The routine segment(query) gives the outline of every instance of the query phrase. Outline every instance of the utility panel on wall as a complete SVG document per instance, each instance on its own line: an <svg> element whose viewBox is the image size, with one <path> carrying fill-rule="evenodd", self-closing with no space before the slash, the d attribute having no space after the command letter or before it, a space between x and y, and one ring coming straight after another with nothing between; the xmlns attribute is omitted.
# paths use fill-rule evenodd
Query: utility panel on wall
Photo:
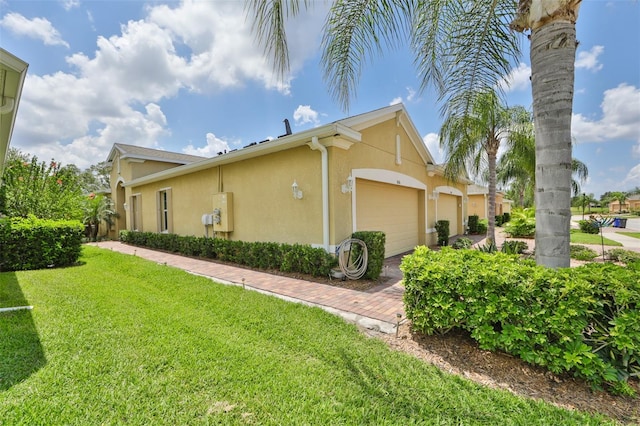
<svg viewBox="0 0 640 426"><path fill-rule="evenodd" d="M224 192L213 195L213 228L214 232L233 232L233 193L229 192Z"/></svg>

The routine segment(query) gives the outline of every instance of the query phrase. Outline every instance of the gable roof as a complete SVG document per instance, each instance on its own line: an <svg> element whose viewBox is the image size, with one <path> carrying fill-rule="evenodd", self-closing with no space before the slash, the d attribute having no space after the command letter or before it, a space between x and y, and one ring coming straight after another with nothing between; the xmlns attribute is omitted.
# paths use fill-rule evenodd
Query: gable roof
<svg viewBox="0 0 640 426"><path fill-rule="evenodd" d="M403 126L426 165L433 164L433 159L418 132L409 117L403 104L396 104L365 113L335 121L335 122L304 131L253 144L239 150L235 150L216 156L135 179L129 182L124 186L134 186L149 183L199 171L218 166L232 163L306 145L315 137L319 139L328 138L339 136L351 143L357 143L361 141L362 135L360 131L377 124L395 118L398 126Z"/></svg>
<svg viewBox="0 0 640 426"><path fill-rule="evenodd" d="M125 144L115 143L112 148L106 161L113 161L117 151L120 155L121 160L129 158L143 160L149 160L166 162L180 164L188 164L206 159L208 157L203 157L155 149Z"/></svg>

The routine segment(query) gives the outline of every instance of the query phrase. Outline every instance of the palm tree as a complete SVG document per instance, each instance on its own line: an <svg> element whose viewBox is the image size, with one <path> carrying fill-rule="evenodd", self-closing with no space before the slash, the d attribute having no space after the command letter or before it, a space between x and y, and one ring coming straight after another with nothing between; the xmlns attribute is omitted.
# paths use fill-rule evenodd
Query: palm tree
<svg viewBox="0 0 640 426"><path fill-rule="evenodd" d="M91 231L89 236L92 241L97 241L100 224L104 221L109 226L113 224L113 220L117 215L114 209L113 201L109 198L101 194L96 196L94 193L89 193L85 202L84 212L85 214L83 222L88 228Z"/></svg>
<svg viewBox="0 0 640 426"><path fill-rule="evenodd" d="M495 231L496 161L501 139L508 137L510 128L514 125L517 119L523 116L524 107L508 108L501 104L499 96L493 91L482 93L477 93L469 111L465 115L452 114L447 117L440 131L440 144L446 151L445 168L445 175L455 181L470 167L474 175L480 175L486 164L488 171L488 217L487 238L490 242L495 242Z"/></svg>
<svg viewBox="0 0 640 426"><path fill-rule="evenodd" d="M612 192L610 195L612 200L615 200L619 202L619 213L622 213L622 209L623 203L624 205L627 199L628 195L626 192L615 191L617 192Z"/></svg>
<svg viewBox="0 0 640 426"><path fill-rule="evenodd" d="M493 89L520 54L518 40L509 28L521 32L530 30L532 78L536 140L536 214L539 230L536 234L536 262L552 267L569 266L570 184L571 170L571 122L576 41L575 26L580 0L519 0L517 5L513 0L382 0L372 1L334 0L326 22L322 45L324 74L331 93L346 109L355 91L363 63L387 47L395 47L405 37L409 38L423 88L433 84L437 89L441 100L445 101L444 116L463 116L471 110L476 94ZM255 34L269 55L275 58L274 68L284 74L288 69L288 56L285 27L286 18L297 14L300 9L311 4L310 0L247 0L254 24Z"/></svg>

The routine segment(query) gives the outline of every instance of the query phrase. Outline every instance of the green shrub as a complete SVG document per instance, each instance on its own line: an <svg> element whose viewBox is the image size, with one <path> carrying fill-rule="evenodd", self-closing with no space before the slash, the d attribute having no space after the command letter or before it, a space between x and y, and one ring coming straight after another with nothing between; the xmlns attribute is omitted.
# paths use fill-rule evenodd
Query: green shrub
<svg viewBox="0 0 640 426"><path fill-rule="evenodd" d="M640 253L620 248L616 248L608 251L607 254L610 260L620 262L625 264L629 264L635 262L640 262Z"/></svg>
<svg viewBox="0 0 640 426"><path fill-rule="evenodd" d="M363 278L375 280L379 277L382 271L385 257L385 248L386 236L384 232L378 231L360 231L352 233L352 238L360 239L364 242L367 248L368 262L367 270ZM359 245L354 245L352 248L359 249ZM354 255L358 255L357 251Z"/></svg>
<svg viewBox="0 0 640 426"><path fill-rule="evenodd" d="M455 249L469 249L472 247L473 243L474 242L470 239L465 237L459 237L451 246Z"/></svg>
<svg viewBox="0 0 640 426"><path fill-rule="evenodd" d="M576 245L572 244L570 247L570 258L583 261L590 261L599 256L597 252L585 246L581 245Z"/></svg>
<svg viewBox="0 0 640 426"><path fill-rule="evenodd" d="M504 241L504 242L501 248L501 252L509 254L521 254L525 252L528 248L528 244L523 241Z"/></svg>
<svg viewBox="0 0 640 426"><path fill-rule="evenodd" d="M599 227L597 222L596 221L584 220L580 220L579 222L578 220L579 227L582 232L590 234L598 234L599 232Z"/></svg>
<svg viewBox="0 0 640 426"><path fill-rule="evenodd" d="M503 215L503 224L510 222L511 218L511 214L509 212L505 212Z"/></svg>
<svg viewBox="0 0 640 426"><path fill-rule="evenodd" d="M448 244L450 230L449 229L449 220L438 220L436 223L435 228L437 232L437 246L447 246Z"/></svg>
<svg viewBox="0 0 640 426"><path fill-rule="evenodd" d="M477 227L477 231L478 235L486 235L488 227L488 221L487 219L483 219L479 221Z"/></svg>
<svg viewBox="0 0 640 426"><path fill-rule="evenodd" d="M503 225L503 216L501 215L496 215L495 218L495 226L500 227Z"/></svg>
<svg viewBox="0 0 640 426"><path fill-rule="evenodd" d="M405 288L404 300L407 317L416 331L429 334L446 332L455 328L467 330L483 349L503 351L517 356L530 363L543 366L557 374L567 372L586 380L596 387L607 384L619 392L628 392L632 389L626 382L629 377L640 375L640 263L625 268L611 264L590 264L576 268L553 269L536 266L534 262L503 253L489 254L474 250L454 250L446 248L436 252L420 246L413 254L404 258L401 265Z"/></svg>
<svg viewBox="0 0 640 426"><path fill-rule="evenodd" d="M516 209L512 212L510 221L505 228L505 232L511 237L518 238L534 237L535 233L535 210L531 208L525 209Z"/></svg>
<svg viewBox="0 0 640 426"><path fill-rule="evenodd" d="M472 234L479 234L478 230L479 216L477 215L472 215L468 217L468 223L469 233Z"/></svg>
<svg viewBox="0 0 640 426"><path fill-rule="evenodd" d="M0 219L0 271L7 271L41 269L49 267L60 267L73 265L77 262L81 253L81 247L84 230L82 223L78 221L63 221L40 219L31 216L27 218L10 218Z"/></svg>
<svg viewBox="0 0 640 426"><path fill-rule="evenodd" d="M289 245L270 242L248 242L211 238L142 232L120 231L120 239L123 243L178 253L190 256L197 256L229 262L256 268L280 270L284 272L296 272L319 276L328 276L331 270L336 264L336 258L322 249L300 244ZM382 244L384 257L384 240Z"/></svg>
<svg viewBox="0 0 640 426"><path fill-rule="evenodd" d="M490 242L480 245L477 246L477 250L484 253L493 253L497 252L497 247L494 241L490 241Z"/></svg>

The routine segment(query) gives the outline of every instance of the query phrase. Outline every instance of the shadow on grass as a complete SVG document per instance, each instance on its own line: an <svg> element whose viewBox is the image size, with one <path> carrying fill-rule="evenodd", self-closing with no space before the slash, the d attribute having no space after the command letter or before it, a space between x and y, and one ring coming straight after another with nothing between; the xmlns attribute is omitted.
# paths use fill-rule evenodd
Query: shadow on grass
<svg viewBox="0 0 640 426"><path fill-rule="evenodd" d="M0 312L0 361L0 390L6 390L26 379L46 364L46 360L30 310L17 310L19 311ZM13 272L0 273L0 307L28 306L28 303L23 294L16 276Z"/></svg>

